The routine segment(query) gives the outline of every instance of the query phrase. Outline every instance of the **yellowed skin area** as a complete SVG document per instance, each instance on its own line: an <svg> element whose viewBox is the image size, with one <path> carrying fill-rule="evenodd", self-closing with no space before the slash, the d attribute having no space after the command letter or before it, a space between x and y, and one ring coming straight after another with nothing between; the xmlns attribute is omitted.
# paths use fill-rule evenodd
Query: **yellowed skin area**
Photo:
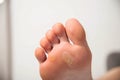
<svg viewBox="0 0 120 80"><path fill-rule="evenodd" d="M55 56L51 56L50 59L51 62L55 62L56 58Z"/></svg>
<svg viewBox="0 0 120 80"><path fill-rule="evenodd" d="M68 52L64 52L62 55L62 57L65 62L68 66L71 66L73 63L73 57L71 55L67 55L70 54Z"/></svg>

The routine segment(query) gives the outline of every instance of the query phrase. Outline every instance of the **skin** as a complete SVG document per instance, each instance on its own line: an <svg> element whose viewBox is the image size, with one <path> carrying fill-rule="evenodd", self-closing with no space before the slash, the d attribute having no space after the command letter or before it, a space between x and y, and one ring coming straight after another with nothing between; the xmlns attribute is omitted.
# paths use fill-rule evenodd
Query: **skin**
<svg viewBox="0 0 120 80"><path fill-rule="evenodd" d="M41 76L43 80L92 80L91 71L91 52L88 46L86 41L86 37L85 32L82 26L78 21L78 20L72 18L72 19L67 20L65 26L60 23L56 23L52 28L52 29L47 32L45 36L41 39L40 44L41 47L37 48L35 52L35 55L40 64L40 76ZM47 54L48 56L45 55Z"/></svg>
<svg viewBox="0 0 120 80"><path fill-rule="evenodd" d="M120 80L120 67L116 67L112 69L105 74L96 80Z"/></svg>

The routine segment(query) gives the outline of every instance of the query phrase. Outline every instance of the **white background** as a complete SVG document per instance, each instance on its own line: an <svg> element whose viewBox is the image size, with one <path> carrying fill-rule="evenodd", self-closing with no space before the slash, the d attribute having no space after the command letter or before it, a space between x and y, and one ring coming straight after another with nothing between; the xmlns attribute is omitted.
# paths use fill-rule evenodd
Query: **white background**
<svg viewBox="0 0 120 80"><path fill-rule="evenodd" d="M120 30L120 8L118 0L58 0L11 0L10 5L11 15L12 45L12 54L13 60L12 58L13 66L13 80L40 80L39 76L38 67L39 66L34 56L34 52L35 48L39 46L39 42L42 37L44 36L45 32L51 28L53 24L57 22L61 22L64 24L66 20L73 17L78 19L82 24L86 30L87 38L88 43L92 52L93 57L92 66L92 73L94 78L96 78L102 75L106 72L106 59L110 52L120 50L120 36L119 38Z"/></svg>

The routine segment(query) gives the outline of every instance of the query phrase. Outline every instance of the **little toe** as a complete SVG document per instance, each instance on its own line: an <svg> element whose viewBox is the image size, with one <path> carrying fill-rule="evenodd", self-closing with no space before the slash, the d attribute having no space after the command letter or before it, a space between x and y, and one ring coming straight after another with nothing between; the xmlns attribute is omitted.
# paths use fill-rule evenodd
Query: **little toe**
<svg viewBox="0 0 120 80"><path fill-rule="evenodd" d="M56 35L52 30L49 30L46 34L47 39L51 42L53 46L56 44L58 44L60 41Z"/></svg>
<svg viewBox="0 0 120 80"><path fill-rule="evenodd" d="M57 36L60 40L61 41L68 41L68 40L64 26L60 23L58 23L53 26L53 31Z"/></svg>
<svg viewBox="0 0 120 80"><path fill-rule="evenodd" d="M74 44L81 44L81 40L82 42L85 41L86 35L85 37L85 32L82 26L79 22L78 20L74 19L71 19L67 20L67 21L65 25L67 35Z"/></svg>
<svg viewBox="0 0 120 80"><path fill-rule="evenodd" d="M45 35L45 37L41 39L40 44L43 49L48 53L52 50L52 46L50 42L46 37Z"/></svg>
<svg viewBox="0 0 120 80"><path fill-rule="evenodd" d="M35 56L39 62L40 63L44 62L46 60L46 56L44 50L41 48L36 48L35 52Z"/></svg>

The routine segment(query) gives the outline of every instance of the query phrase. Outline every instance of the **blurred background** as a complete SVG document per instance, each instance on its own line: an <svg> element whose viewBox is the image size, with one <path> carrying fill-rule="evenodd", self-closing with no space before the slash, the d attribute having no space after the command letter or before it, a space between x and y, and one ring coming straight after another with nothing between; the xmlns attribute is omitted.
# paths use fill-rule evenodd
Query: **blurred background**
<svg viewBox="0 0 120 80"><path fill-rule="evenodd" d="M117 52L119 55L120 49L120 0L0 0L0 80L42 80L39 76L39 65L37 61L34 56L34 52L35 48L39 46L39 42L42 37L44 36L45 32L51 28L53 24L57 22L61 22L64 24L66 20L73 17L78 19L84 27L86 31L87 36L87 40L93 55L92 66L92 72L93 78L97 78L101 76L105 73L107 72L107 64L108 56ZM109 61L109 66L112 65Z"/></svg>

